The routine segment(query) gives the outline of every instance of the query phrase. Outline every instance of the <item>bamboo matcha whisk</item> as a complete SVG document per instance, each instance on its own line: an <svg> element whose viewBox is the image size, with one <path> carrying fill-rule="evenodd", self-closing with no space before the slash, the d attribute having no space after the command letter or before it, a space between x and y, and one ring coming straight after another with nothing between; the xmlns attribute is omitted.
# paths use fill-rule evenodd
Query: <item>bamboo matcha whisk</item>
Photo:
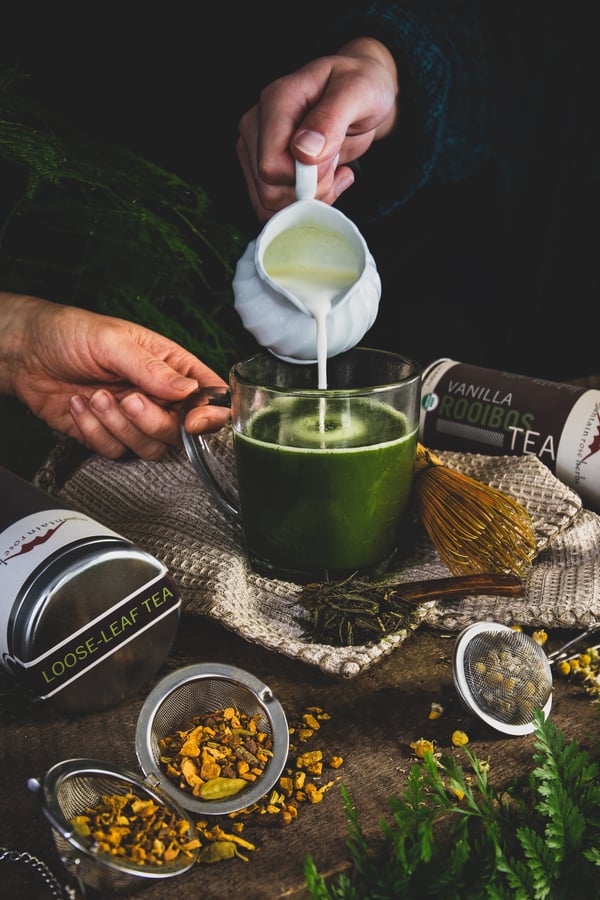
<svg viewBox="0 0 600 900"><path fill-rule="evenodd" d="M497 572L523 575L530 566L537 552L532 520L527 510L512 497L471 477L445 466L435 454L419 443L417 447L413 491L413 502L416 513L443 561L454 575Z"/></svg>

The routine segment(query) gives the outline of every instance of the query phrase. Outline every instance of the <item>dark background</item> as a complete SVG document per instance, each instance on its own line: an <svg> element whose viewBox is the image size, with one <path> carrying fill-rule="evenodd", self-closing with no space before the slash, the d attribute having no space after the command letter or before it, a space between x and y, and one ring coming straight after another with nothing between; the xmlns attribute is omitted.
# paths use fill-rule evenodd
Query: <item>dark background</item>
<svg viewBox="0 0 600 900"><path fill-rule="evenodd" d="M531 16L523 23L525 55L520 91L536 120L535 143L517 142L516 165L521 174L521 202L507 213L500 170L493 160L476 175L454 185L430 184L385 221L371 225L366 218L373 186L385 190L386 172L375 149L363 159L357 183L338 205L354 219L366 237L382 277L383 290L378 320L362 343L398 350L425 364L442 356L495 368L560 380L585 376L598 370L594 317L599 295L596 263L598 188L594 87L591 25L536 14L555 5L531 4ZM146 6L138 17L109 6L79 7L69 17L49 7L9 15L2 29L2 60L28 75L27 88L33 100L76 126L84 137L127 147L207 191L219 216L251 241L259 229L249 203L235 152L238 119L257 99L261 86L313 57L338 47L328 30L343 3L306 3L297 11L276 3L204 5L194 16L189 5L177 4L153 12ZM0 462L31 468L18 449L18 417L28 420L12 401L1 402L0 428L4 423ZM35 458L53 438L43 428L25 442ZM495 16L506 10L502 27L509 30L512 4L488 4ZM528 85L527 62L536 82Z"/></svg>

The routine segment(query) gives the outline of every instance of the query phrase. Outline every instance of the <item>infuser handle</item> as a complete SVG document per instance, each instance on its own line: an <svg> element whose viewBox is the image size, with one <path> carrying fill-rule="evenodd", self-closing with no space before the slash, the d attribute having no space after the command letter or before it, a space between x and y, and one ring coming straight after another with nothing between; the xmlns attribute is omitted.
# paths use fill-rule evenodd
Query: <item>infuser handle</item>
<svg viewBox="0 0 600 900"><path fill-rule="evenodd" d="M74 834L74 828L69 828L65 827L65 822L53 814L53 813L44 802L43 797L43 786L41 781L36 777L32 777L28 779L27 786L30 791L37 795L42 805L42 809L45 816L50 824L65 840L69 840Z"/></svg>
<svg viewBox="0 0 600 900"><path fill-rule="evenodd" d="M583 642L587 638L596 633L600 630L600 623L596 623L595 625L571 639L549 655L548 658L551 664L561 661L569 660L578 655L577 653L569 654L569 651Z"/></svg>

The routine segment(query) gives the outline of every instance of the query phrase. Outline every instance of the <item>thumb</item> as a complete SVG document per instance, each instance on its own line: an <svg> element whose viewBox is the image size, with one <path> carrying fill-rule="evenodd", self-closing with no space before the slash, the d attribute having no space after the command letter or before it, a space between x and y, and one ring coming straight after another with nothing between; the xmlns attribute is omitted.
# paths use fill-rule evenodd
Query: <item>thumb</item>
<svg viewBox="0 0 600 900"><path fill-rule="evenodd" d="M341 89L330 86L315 105L311 107L298 125L290 142L291 153L301 161L313 164L325 162L337 156L350 128L355 121L359 111L353 98Z"/></svg>

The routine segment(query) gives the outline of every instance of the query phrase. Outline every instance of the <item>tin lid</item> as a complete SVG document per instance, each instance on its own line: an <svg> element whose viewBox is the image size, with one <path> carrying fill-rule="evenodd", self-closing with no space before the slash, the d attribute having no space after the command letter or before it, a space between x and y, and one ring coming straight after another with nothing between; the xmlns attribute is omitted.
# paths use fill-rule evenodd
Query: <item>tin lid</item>
<svg viewBox="0 0 600 900"><path fill-rule="evenodd" d="M105 708L118 703L149 680L165 659L172 645L179 621L180 601L174 582L163 565L154 557L124 539L98 538L67 546L38 569L24 587L14 607L8 637L9 657L4 663L41 699L50 699L66 711L74 712Z"/></svg>

